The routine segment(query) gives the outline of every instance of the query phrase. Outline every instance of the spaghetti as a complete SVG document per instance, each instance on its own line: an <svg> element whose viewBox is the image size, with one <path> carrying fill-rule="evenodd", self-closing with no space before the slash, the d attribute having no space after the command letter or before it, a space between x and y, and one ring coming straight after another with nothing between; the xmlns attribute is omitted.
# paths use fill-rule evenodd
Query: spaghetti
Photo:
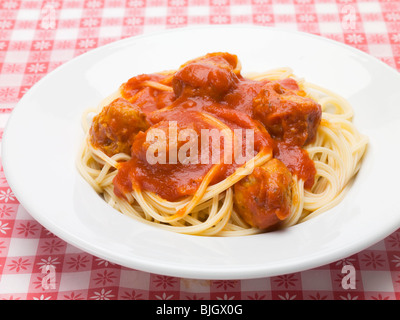
<svg viewBox="0 0 400 320"><path fill-rule="evenodd" d="M236 56L225 53L214 53L187 62L176 71L134 77L127 82L115 93L107 98L95 109L86 110L82 120L85 138L80 150L77 165L82 176L107 203L122 213L141 222L175 232L194 235L211 236L243 236L291 226L308 220L330 209L340 202L360 167L362 158L369 140L358 131L352 122L353 109L345 99L330 91L296 77L290 68L281 68L258 74L241 75L241 66ZM144 161L143 154L149 148L146 134L150 129L155 128L171 134L165 126L166 120L176 119L178 134L180 129L189 127L196 132L207 127L232 133L237 128L254 130L255 151L243 164L212 163L206 164L178 164L150 165ZM118 136L115 141L110 136L104 137L104 130L109 130L120 115L113 114L108 118L103 118L113 112L113 103L134 121L136 132L129 132L128 149L118 140L132 125L128 122ZM290 116L280 117L284 105L291 110ZM188 68L193 68L187 73L183 72ZM168 152L172 145L167 145Z"/></svg>

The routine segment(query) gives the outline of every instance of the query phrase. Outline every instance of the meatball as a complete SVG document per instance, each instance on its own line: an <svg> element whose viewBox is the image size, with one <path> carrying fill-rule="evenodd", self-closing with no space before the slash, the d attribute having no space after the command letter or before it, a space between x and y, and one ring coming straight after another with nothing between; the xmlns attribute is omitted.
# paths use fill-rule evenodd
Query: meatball
<svg viewBox="0 0 400 320"><path fill-rule="evenodd" d="M231 89L235 88L238 81L238 77L236 74L238 66L238 60L236 56L228 53L212 53L206 55L203 57L192 60L183 65L175 74L172 81L173 88L177 98L182 95L189 96L207 96L215 100L221 100Z"/></svg>
<svg viewBox="0 0 400 320"><path fill-rule="evenodd" d="M291 190L292 176L290 172L280 160L272 159L262 166L254 169L253 173L247 176L234 185L234 201L235 207L239 215L251 226L261 229L266 229L276 225L281 221L287 218L290 213L292 200L291 195Z"/></svg>
<svg viewBox="0 0 400 320"><path fill-rule="evenodd" d="M262 122L273 138L293 144L301 147L313 141L316 135L317 129L320 122L322 113L320 105L310 98L304 97L304 92L300 90L295 90L293 84L291 88L283 82L272 81L264 85L264 86L256 98L253 99L253 109L255 118Z"/></svg>
<svg viewBox="0 0 400 320"><path fill-rule="evenodd" d="M118 153L124 153L129 154L133 139L139 131L145 131L149 126L146 120L145 114L141 112L139 108L133 104L122 98L117 98L108 105L104 107L100 113L94 117L92 125L90 129L90 141L93 146L101 150L110 157Z"/></svg>
<svg viewBox="0 0 400 320"><path fill-rule="evenodd" d="M171 86L172 75L168 74L142 74L131 78L126 82L122 84L120 88L121 96L130 102L138 106L141 110L147 114L170 105L173 101L175 97L174 92L167 90L160 89L149 84L149 83L159 84L167 87Z"/></svg>

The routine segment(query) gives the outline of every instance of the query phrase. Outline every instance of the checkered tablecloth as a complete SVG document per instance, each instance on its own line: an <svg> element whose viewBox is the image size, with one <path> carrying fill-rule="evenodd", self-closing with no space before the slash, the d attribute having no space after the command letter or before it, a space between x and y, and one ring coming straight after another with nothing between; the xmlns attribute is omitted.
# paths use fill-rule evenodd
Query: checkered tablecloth
<svg viewBox="0 0 400 320"><path fill-rule="evenodd" d="M119 39L164 29L207 24L253 24L307 32L324 36L355 47L380 59L400 71L400 1L339 0L335 1L319 0L127 0L60 0L54 1L18 0L0 0L0 138L11 112L20 99L34 83L65 62L89 50ZM344 259L312 270L268 278L244 280L201 280L164 276L126 268L98 258L72 246L51 233L34 220L20 204L9 187L1 168L0 175L0 299L33 299L37 300L60 299L181 299L243 300L256 299L400 299L400 229L366 250ZM46 287L43 280L49 270L55 271L56 280ZM347 271L343 267L352 269L355 273L349 282Z"/></svg>

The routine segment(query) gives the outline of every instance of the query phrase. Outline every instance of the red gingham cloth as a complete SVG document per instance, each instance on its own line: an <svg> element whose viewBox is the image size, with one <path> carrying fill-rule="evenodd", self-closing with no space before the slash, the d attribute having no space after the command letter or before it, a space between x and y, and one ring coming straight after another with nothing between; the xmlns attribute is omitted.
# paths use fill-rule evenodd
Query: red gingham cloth
<svg viewBox="0 0 400 320"><path fill-rule="evenodd" d="M75 0L34 1L0 0L0 138L12 109L28 89L41 78L65 62L91 49L122 38L170 28L211 24L254 24L303 31L324 36L360 49L382 60L389 65L400 70L400 1L339 0L335 1L319 0L276 1L262 0ZM2 168L0 174L0 299L179 299L243 300L252 299L400 299L400 229L368 249L339 261L307 271L268 278L244 280L201 280L164 276L126 268L100 259L74 247L55 236L36 222L18 202L7 183ZM49 265L56 271L55 288L45 288L41 282ZM341 268L346 265L355 267L355 282L351 287L343 285L343 279L346 275Z"/></svg>

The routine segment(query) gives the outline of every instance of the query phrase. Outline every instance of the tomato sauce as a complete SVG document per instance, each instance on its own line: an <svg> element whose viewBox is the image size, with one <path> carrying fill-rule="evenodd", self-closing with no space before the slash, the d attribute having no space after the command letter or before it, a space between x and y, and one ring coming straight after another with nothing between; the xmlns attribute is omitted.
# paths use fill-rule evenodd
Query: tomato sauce
<svg viewBox="0 0 400 320"><path fill-rule="evenodd" d="M167 143L165 150L165 163L149 163L148 154L151 144L147 141L150 130L157 129L163 132L167 141L173 134L177 136L187 129L201 137L202 129L216 129L227 128L233 132L235 129L254 130L254 155L261 150L272 153L274 157L282 161L292 173L305 181L305 188L309 189L313 186L316 170L303 145L297 144L296 139L290 139L290 134L270 136L269 128L264 125L261 118L256 117L254 111L254 101L269 81L256 81L244 78L240 74L232 72L236 63L234 58L213 57L184 65L179 71L179 77L155 74L136 76L121 86L122 97L139 107L145 115L150 127L145 131L140 131L133 140L131 151L132 159L119 164L118 172L114 180L115 193L120 196L135 189L151 191L170 201L178 200L185 196L194 194L205 176L216 163L201 163L201 156L205 141L191 141L192 151L197 150L197 162L183 163L176 158L179 151L191 139L181 139L174 144ZM295 118L290 118L290 125L299 121L299 128L306 126L307 144L314 139L320 119L320 107L315 103L314 115L310 118L300 112L295 113ZM283 103L293 95L302 96L295 79L288 79L278 82L281 91L278 103ZM212 178L211 185L221 181L234 172L242 164L220 161L218 173ZM144 85L147 80L174 87L172 92ZM241 153L245 154L246 134L242 138ZM206 151L211 159L214 149L211 142ZM223 138L218 141L222 154L225 146ZM159 157L163 155L159 151L154 154ZM171 132L171 121L175 126ZM287 116L281 118L286 122ZM312 104L309 100L306 104Z"/></svg>

